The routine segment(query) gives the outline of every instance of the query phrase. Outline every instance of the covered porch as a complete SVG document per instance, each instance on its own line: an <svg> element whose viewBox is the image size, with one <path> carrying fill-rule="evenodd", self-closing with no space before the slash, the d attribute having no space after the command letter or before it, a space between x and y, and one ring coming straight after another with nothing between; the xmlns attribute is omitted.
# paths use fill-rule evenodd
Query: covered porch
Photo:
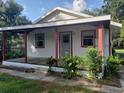
<svg viewBox="0 0 124 93"><path fill-rule="evenodd" d="M112 53L111 42L112 38L111 34L112 32L111 27L119 28L120 24L115 24L110 21L110 16L99 16L101 17L96 17L83 19L79 19L73 20L56 22L48 23L37 24L21 26L9 27L2 28L1 27L0 32L2 32L2 51L3 61L3 65L6 65L7 62L9 62L9 64L14 63L34 64L37 65L49 65L47 64L48 60L48 56L49 57L53 56L57 61L55 66L60 66L61 68L61 61L58 60L61 59L60 54L60 46L61 48L60 41L60 33L64 31L69 31L71 30L67 28L70 28L75 30L75 31L72 31L71 34L71 46L70 55L73 56L79 56L83 53L80 51L86 52L87 50L87 48L82 46L82 44L76 43L75 39L73 38L76 33L76 32L76 28L77 29L81 30L79 32L78 30L80 36L82 32L80 32L84 30L88 31L89 30L95 30L94 37L94 48L95 46L98 50L98 52L99 56L103 56L106 55L106 51L108 55L111 55ZM53 45L56 47L51 48L51 46L46 46L50 49L47 58L46 56L40 57L40 55L35 55L35 57L32 57L30 56L31 52L30 52L32 48L29 49L31 46L28 41L30 41L27 39L29 39L28 35L33 32L33 34L36 30L40 30L42 33L42 31L44 28L46 32L50 32L52 28L53 31L52 31L55 42L53 42ZM24 50L21 51L24 51L24 56L23 58L9 59L9 61L6 57L6 33L9 33L7 32L12 33L20 33L24 34ZM109 38L106 38L108 42L106 43L105 43L106 41L104 37L105 36L104 33L105 29L107 29L108 37ZM43 52L39 52L43 55L45 55L47 50ZM82 39L78 36L74 38L77 38ZM105 50L105 47L107 47L109 48ZM53 50L52 52L51 54L51 50ZM75 45L80 44L77 46ZM104 45L107 44L107 46ZM80 55L78 54L79 52L80 54ZM51 41L50 43L52 44ZM38 49L37 51L39 51ZM89 28L91 29L88 29ZM76 50L77 49L79 50Z"/></svg>

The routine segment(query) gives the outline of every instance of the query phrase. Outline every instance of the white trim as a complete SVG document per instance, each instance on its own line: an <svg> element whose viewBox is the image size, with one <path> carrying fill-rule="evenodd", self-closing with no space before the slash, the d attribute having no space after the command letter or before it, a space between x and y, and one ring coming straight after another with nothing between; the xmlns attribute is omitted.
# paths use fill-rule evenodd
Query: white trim
<svg viewBox="0 0 124 93"><path fill-rule="evenodd" d="M31 68L38 69L43 68L41 69L46 70L50 67L46 66L35 65L23 63L19 63L7 61L3 61L2 64L2 65L7 66L13 66L18 67Z"/></svg>
<svg viewBox="0 0 124 93"><path fill-rule="evenodd" d="M111 26L113 26L117 27L122 28L122 24L120 23L116 23L118 22L111 21Z"/></svg>
<svg viewBox="0 0 124 93"><path fill-rule="evenodd" d="M48 12L47 13L47 14L41 17L40 17L33 22L35 24L39 22L41 20L45 18L51 14L52 13L56 11L57 9L58 8L54 8L54 9Z"/></svg>
<svg viewBox="0 0 124 93"><path fill-rule="evenodd" d="M57 7L55 8L46 14L46 15L39 18L35 21L33 22L34 24L42 20L54 12L58 10L61 11L62 11L73 14L78 16L85 17L93 17L93 16L86 14L77 12L67 9L59 7Z"/></svg>
<svg viewBox="0 0 124 93"><path fill-rule="evenodd" d="M36 28L49 27L58 26L69 25L78 24L92 22L108 21L111 20L111 16L109 15L104 15L106 16L101 16L89 18L81 19L70 20L66 21L53 22L38 24L28 25L20 26L8 27L0 28L1 33L2 31L11 30L27 29Z"/></svg>
<svg viewBox="0 0 124 93"><path fill-rule="evenodd" d="M59 7L56 8L59 10L66 11L66 12L74 14L79 16L86 17L92 17L94 16L90 15L84 13L76 12L72 10L67 9Z"/></svg>

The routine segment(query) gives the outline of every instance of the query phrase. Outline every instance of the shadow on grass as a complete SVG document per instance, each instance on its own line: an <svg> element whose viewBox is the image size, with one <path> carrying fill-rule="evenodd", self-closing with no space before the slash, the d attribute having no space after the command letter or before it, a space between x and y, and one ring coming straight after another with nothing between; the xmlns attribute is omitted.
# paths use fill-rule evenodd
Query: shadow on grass
<svg viewBox="0 0 124 93"><path fill-rule="evenodd" d="M47 82L43 81L37 81L26 79L21 78L12 76L6 74L0 73L0 93L102 93L100 92L93 91L88 89L82 85L76 86L67 86L54 83Z"/></svg>

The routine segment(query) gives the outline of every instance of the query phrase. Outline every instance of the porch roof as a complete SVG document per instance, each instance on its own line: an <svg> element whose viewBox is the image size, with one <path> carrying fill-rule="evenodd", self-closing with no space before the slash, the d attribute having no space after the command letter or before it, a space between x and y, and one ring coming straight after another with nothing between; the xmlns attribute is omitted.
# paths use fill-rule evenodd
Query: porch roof
<svg viewBox="0 0 124 93"><path fill-rule="evenodd" d="M100 24L100 23L107 27L111 26L112 27L117 28L121 28L122 26L122 24L115 22L111 21L111 16L109 15L104 15L106 16L101 16L88 18L80 19L71 20L61 21L52 22L46 23L37 24L25 25L20 26L6 27L0 28L0 32L16 31L23 32L27 31L27 32L34 29L41 28L55 27L64 26L72 25L85 24L96 26Z"/></svg>

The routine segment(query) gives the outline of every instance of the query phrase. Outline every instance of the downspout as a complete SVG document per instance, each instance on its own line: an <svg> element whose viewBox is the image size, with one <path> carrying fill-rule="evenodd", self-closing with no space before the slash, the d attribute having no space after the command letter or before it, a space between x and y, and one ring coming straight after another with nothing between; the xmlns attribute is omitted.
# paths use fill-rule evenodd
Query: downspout
<svg viewBox="0 0 124 93"><path fill-rule="evenodd" d="M102 66L102 78L106 78L107 74L106 76L107 70L107 59L106 58L102 58L103 63ZM112 49L111 38L111 32L110 21L109 23L109 28L108 29L109 33L108 31L109 35L109 43L108 41L109 45L108 43L109 47L109 57L111 54L111 50L112 52L111 47Z"/></svg>
<svg viewBox="0 0 124 93"><path fill-rule="evenodd" d="M27 57L27 32L24 32L24 45L25 49L24 47L25 59L25 63L27 63L28 62Z"/></svg>
<svg viewBox="0 0 124 93"><path fill-rule="evenodd" d="M108 29L109 33L108 31L109 35L109 43L108 41L109 45L108 43L109 47L109 55L110 57L112 53L112 49L111 38L111 30L110 21L109 23L109 28ZM107 59L105 59L104 62L104 67L103 72L104 70L103 74L103 78L106 78L107 74L106 75L107 71Z"/></svg>

